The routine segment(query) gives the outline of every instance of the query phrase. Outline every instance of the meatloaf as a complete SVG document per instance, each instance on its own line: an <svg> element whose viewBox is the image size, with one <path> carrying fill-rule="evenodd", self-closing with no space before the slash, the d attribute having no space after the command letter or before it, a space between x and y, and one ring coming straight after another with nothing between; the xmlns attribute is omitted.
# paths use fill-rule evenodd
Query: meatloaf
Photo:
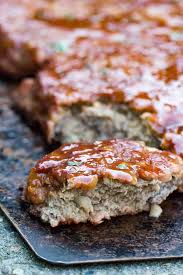
<svg viewBox="0 0 183 275"><path fill-rule="evenodd" d="M36 71L51 57L52 53L58 50L62 50L62 46L60 46L61 40L65 44L65 40L70 38L82 28L84 28L83 22L88 20L86 18L94 16L93 13L97 8L98 12L104 8L104 1L98 2L95 0L83 1L79 0L75 1L71 0L67 1L50 1L38 0L33 2L33 3L28 0L1 0L0 17L0 72L11 77L18 78L35 74ZM38 18L44 15L44 10L47 14L57 12L64 17L62 26L57 26L54 24L50 24L49 20ZM68 13L73 10L76 13L76 18L70 21ZM107 2L109 6L116 7L116 2L111 0ZM128 4L123 3L123 9L129 9ZM106 12L111 10L106 8L105 7ZM74 30L70 30L72 24Z"/></svg>
<svg viewBox="0 0 183 275"><path fill-rule="evenodd" d="M173 41L167 36L163 38L136 43L124 40L122 35L98 33L79 37L66 47L64 52L55 54L50 62L37 75L36 79L27 79L22 82L14 94L16 105L24 111L30 118L38 121L42 127L48 142L55 140L61 142L91 141L113 137L138 139L146 142L151 145L170 149L182 156L183 150L183 136L182 132L183 126L183 98L182 94L183 80L183 66L182 59L183 49L181 41Z"/></svg>
<svg viewBox="0 0 183 275"><path fill-rule="evenodd" d="M48 222L53 227L63 224L77 223L89 221L94 224L99 224L105 219L110 219L111 217L128 214L135 214L142 211L148 211L152 205L154 211L156 205L158 205L181 184L183 175L183 163L181 158L167 151L161 151L150 147L146 147L143 142L112 139L113 140L99 141L90 144L84 143L75 143L67 144L47 155L37 162L36 166L31 171L28 180L25 196L26 200L30 203L30 211L35 215L39 216L44 222Z"/></svg>
<svg viewBox="0 0 183 275"><path fill-rule="evenodd" d="M118 32L124 35L127 39L137 41L136 35L139 41L143 41L146 37L163 36L171 35L175 39L182 39L183 24L182 26L183 8L181 1L167 1L161 0L157 1L147 0L131 1L109 0L105 1L101 0L56 0L52 1L44 0L31 1L27 0L1 0L0 17L0 56L1 60L0 65L0 71L8 76L19 77L26 76L34 73L49 59L53 49L52 45L56 42L60 41L67 37L66 28L71 36L73 29L86 29L103 31Z"/></svg>
<svg viewBox="0 0 183 275"><path fill-rule="evenodd" d="M34 74L50 57L52 53L57 47L54 47L54 44L59 41L60 42L63 38L66 39L68 34L71 35L72 31L68 31L71 27L75 29L78 28L91 27L92 23L92 18L97 17L97 14L104 17L111 13L114 17L117 12L122 14L125 12L133 8L134 10L134 4L129 4L124 2L120 9L118 9L119 0L98 1L94 0L89 0L85 1L81 0L70 0L66 1L62 0L53 1L41 0L34 1L24 0L1 0L0 17L0 72L11 77L18 78ZM58 13L62 19L62 25L51 24L55 17ZM75 18L71 17L71 12L73 13L74 10Z"/></svg>

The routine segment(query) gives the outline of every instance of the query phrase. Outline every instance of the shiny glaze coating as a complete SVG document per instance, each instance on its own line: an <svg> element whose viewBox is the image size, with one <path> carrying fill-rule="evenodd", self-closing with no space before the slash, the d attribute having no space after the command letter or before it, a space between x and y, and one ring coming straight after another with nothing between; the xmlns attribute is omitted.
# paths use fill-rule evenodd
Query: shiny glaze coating
<svg viewBox="0 0 183 275"><path fill-rule="evenodd" d="M44 6L37 8L34 14L34 18L43 21L47 22L53 25L72 28L77 28L75 27L84 28L92 28L90 27L97 28L110 29L109 23L118 24L126 20L127 16L133 11L137 10L139 8L143 5L144 1L139 1L131 0L133 1L109 0L74 0L70 0L66 1L62 0L57 0L53 1L47 1Z"/></svg>
<svg viewBox="0 0 183 275"><path fill-rule="evenodd" d="M98 28L110 31L122 31L125 24L143 24L147 27L158 26L166 26L178 29L183 28L182 18L183 16L183 4L179 1L155 0L133 0L129 1L125 0L121 1L121 0L68 0L69 1L61 0L55 0L53 1L48 1L39 8L37 8L34 14L35 18L49 23L58 26L73 28L80 27Z"/></svg>
<svg viewBox="0 0 183 275"><path fill-rule="evenodd" d="M121 30L125 24L137 23L138 24L142 23L148 26L165 26L177 29L182 29L183 27L182 19L183 13L183 6L182 1L160 0L130 0L132 1L124 0L71 0L39 0L35 1L23 0L1 0L1 10L3 19L7 17L22 17L30 19L35 19L49 23L61 27L77 28L80 27L98 28L112 31Z"/></svg>
<svg viewBox="0 0 183 275"><path fill-rule="evenodd" d="M60 0L48 1L40 0L32 2L25 0L9 0L1 2L0 19L0 33L2 37L0 55L2 68L16 75L27 74L33 72L45 62L53 51L62 51L56 57L52 57L53 61L37 77L38 90L35 101L41 101L40 113L48 113L50 117L59 110L59 106L66 106L86 104L91 104L97 100L124 103L128 104L133 110L140 113L152 130L153 134L162 140L162 147L170 149L183 156L183 135L182 131L183 125L182 119L183 115L182 89L183 57L183 1L155 0L122 1L118 0ZM82 28L85 38L75 39L74 30L68 32L68 28ZM117 32L110 36L106 31ZM64 42L71 33L71 40ZM75 14L69 14L75 9ZM67 27L68 34L63 27Z"/></svg>
<svg viewBox="0 0 183 275"><path fill-rule="evenodd" d="M180 176L182 173L182 162L181 158L167 151L160 151L156 149L145 146L143 142L139 142L124 140L115 140L97 141L93 144L75 143L62 146L48 155L44 156L36 165L32 170L29 176L27 191L27 198L34 203L40 203L44 201L47 192L52 188L56 188L64 186L66 183L71 189L73 188L87 190L95 188L99 180L103 178L107 178L118 181L124 184L138 185L138 179L142 179L146 181L158 180L162 182L166 182L171 180L172 176Z"/></svg>
<svg viewBox="0 0 183 275"><path fill-rule="evenodd" d="M28 0L2 0L0 12L0 56L1 60L0 69L4 73L17 77L33 74L50 58L50 45L63 39L65 28L69 31L71 29L83 28L89 33L93 30L118 32L124 35L127 39L136 41L138 43L149 37L156 39L155 37L170 35L176 39L182 38L183 25L182 21L183 15L183 6L182 1L150 0L134 0L130 1L112 0L67 0L38 0L32 2Z"/></svg>
<svg viewBox="0 0 183 275"><path fill-rule="evenodd" d="M167 31L166 35L162 34L157 35L154 30L153 34L151 33L142 40L143 36L139 37L138 43L134 43L137 36L132 38L126 35L101 33L96 31L86 35L84 31L82 35L71 43L68 43L64 53L59 53L53 57L51 62L38 74L36 98L42 102L43 112L56 113L60 106L65 106L90 104L99 101L128 104L131 109L141 114L143 119L147 121L147 125L151 128L153 134L162 140L162 146L173 150L181 155L183 153L182 146L176 143L182 142L183 112L182 88L183 86L183 40L179 39L175 41L171 38L172 33Z"/></svg>

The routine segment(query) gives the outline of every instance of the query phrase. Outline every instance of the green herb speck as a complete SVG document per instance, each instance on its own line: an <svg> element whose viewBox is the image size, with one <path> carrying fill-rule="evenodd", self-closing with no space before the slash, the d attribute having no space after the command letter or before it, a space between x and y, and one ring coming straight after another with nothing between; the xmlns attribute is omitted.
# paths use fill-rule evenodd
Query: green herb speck
<svg viewBox="0 0 183 275"><path fill-rule="evenodd" d="M123 164L119 164L117 167L117 168L122 169L127 169L127 165Z"/></svg>
<svg viewBox="0 0 183 275"><path fill-rule="evenodd" d="M104 76L106 76L108 71L107 68L103 68L102 70L101 68L101 74Z"/></svg>
<svg viewBox="0 0 183 275"><path fill-rule="evenodd" d="M68 161L67 165L68 164L70 166L79 166L83 163L82 162L72 161Z"/></svg>
<svg viewBox="0 0 183 275"><path fill-rule="evenodd" d="M183 40L183 32L174 31L176 32L172 32L171 35L170 34L172 40L176 41Z"/></svg>
<svg viewBox="0 0 183 275"><path fill-rule="evenodd" d="M69 45L68 41L62 41L64 40L60 41L59 41L55 43L51 44L51 48L55 51L58 52L66 52L68 50L69 46Z"/></svg>
<svg viewBox="0 0 183 275"><path fill-rule="evenodd" d="M68 13L64 15L64 18L67 20L73 21L75 18L74 14Z"/></svg>

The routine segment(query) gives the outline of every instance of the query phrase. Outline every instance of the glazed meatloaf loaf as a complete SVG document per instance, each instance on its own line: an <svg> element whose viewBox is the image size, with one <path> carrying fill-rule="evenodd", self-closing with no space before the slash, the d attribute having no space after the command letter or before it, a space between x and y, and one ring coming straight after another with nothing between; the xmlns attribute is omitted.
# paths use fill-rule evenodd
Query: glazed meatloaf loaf
<svg viewBox="0 0 183 275"><path fill-rule="evenodd" d="M66 28L69 35L71 35L73 30L79 29L102 30L113 32L118 31L127 37L127 39L137 41L138 38L141 41L148 36L161 35L167 35L168 32L175 40L181 38L183 27L182 23L183 11L183 5L181 1L167 1L161 0L157 1L145 0L135 1L105 0L56 0L52 1L44 0L31 1L27 0L1 0L0 17L0 72L12 77L21 77L35 73L50 57L53 51L59 48L54 46L55 42L60 41L67 37Z"/></svg>
<svg viewBox="0 0 183 275"><path fill-rule="evenodd" d="M182 59L183 49L181 41L173 41L167 36L154 40L145 40L136 44L128 42L119 34L106 34L98 32L93 35L82 36L66 47L65 51L52 57L52 61L41 70L35 79L25 79L14 93L16 105L27 113L31 119L39 121L48 141L56 140L60 142L92 141L114 137L118 138L125 137L144 141L151 145L159 147L160 143L163 148L170 149L181 155L183 151L183 137L182 133L183 121L183 98L182 94L183 80L183 66Z"/></svg>
<svg viewBox="0 0 183 275"><path fill-rule="evenodd" d="M152 207L154 211L162 201L182 183L183 169L182 159L172 153L165 151L161 151L150 147L146 147L143 142L111 139L113 140L99 141L91 144L83 143L74 143L65 145L42 158L31 171L28 180L25 197L31 206L30 211L35 215L41 217L42 221L47 222L53 227L63 224L85 222L89 221L94 224L99 224L105 219L110 219L111 217L128 214L135 214L142 211L147 211Z"/></svg>
<svg viewBox="0 0 183 275"><path fill-rule="evenodd" d="M106 1L86 0L87 1L79 0L56 0L52 1L42 0L33 1L25 0L1 0L0 17L0 69L1 73L17 78L35 73L50 57L53 51L59 48L54 46L55 42L60 42L63 38L66 39L67 35L71 35L72 31L68 31L71 27L75 29L78 28L91 27L92 23L94 17L100 21L109 14L114 15L120 11L120 15L134 9L135 3L128 4L128 0L118 7L120 0L110 0ZM61 24L58 26L54 23L55 19L54 19L59 13ZM75 18L72 14L74 10ZM68 32L66 34L66 27Z"/></svg>

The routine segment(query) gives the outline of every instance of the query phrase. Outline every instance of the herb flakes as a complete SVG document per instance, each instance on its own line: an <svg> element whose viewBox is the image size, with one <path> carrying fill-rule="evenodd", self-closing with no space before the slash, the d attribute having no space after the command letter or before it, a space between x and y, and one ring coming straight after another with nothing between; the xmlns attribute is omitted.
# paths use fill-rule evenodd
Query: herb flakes
<svg viewBox="0 0 183 275"><path fill-rule="evenodd" d="M68 50L69 46L69 45L68 41L60 40L62 41L59 41L55 43L51 44L51 47L54 51L59 52L66 52Z"/></svg>
<svg viewBox="0 0 183 275"><path fill-rule="evenodd" d="M67 165L68 164L70 166L79 166L83 163L82 162L74 161L68 161Z"/></svg>
<svg viewBox="0 0 183 275"><path fill-rule="evenodd" d="M126 164L119 164L117 167L117 168L122 169L127 169L128 168Z"/></svg>

